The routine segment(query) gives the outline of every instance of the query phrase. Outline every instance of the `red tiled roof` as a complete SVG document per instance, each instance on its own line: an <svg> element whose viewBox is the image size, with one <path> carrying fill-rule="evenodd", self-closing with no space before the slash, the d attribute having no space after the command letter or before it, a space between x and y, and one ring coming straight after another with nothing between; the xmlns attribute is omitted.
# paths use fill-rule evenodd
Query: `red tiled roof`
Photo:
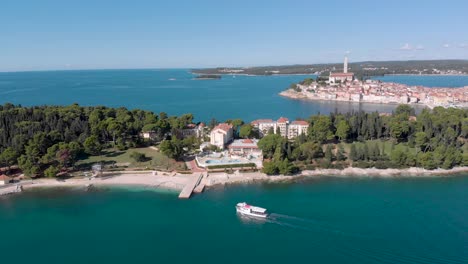
<svg viewBox="0 0 468 264"><path fill-rule="evenodd" d="M241 142L247 144L249 144L254 142L250 139L245 139Z"/></svg>
<svg viewBox="0 0 468 264"><path fill-rule="evenodd" d="M291 123L292 124L297 125L301 125L305 126L309 125L309 123L305 121L301 120L296 120Z"/></svg>
<svg viewBox="0 0 468 264"><path fill-rule="evenodd" d="M0 180L3 181L8 181L11 179L5 175L1 174L3 175L0 175Z"/></svg>
<svg viewBox="0 0 468 264"><path fill-rule="evenodd" d="M289 121L289 119L284 117L280 117L277 121L279 123L285 123Z"/></svg>
<svg viewBox="0 0 468 264"><path fill-rule="evenodd" d="M232 130L232 125L225 123L221 123L219 124L215 127L214 128L213 130L220 129L226 132L228 132L231 128Z"/></svg>
<svg viewBox="0 0 468 264"><path fill-rule="evenodd" d="M274 121L271 119L257 119L259 120L255 120L251 122L251 124L255 124L266 123L271 123Z"/></svg>

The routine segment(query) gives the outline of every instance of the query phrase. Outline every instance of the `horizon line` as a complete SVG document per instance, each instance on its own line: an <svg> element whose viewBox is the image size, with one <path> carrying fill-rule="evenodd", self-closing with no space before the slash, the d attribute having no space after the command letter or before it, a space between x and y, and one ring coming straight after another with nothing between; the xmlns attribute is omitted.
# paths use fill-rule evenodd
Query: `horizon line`
<svg viewBox="0 0 468 264"><path fill-rule="evenodd" d="M287 64L265 65L264 64L253 66L243 66L239 65L233 66L221 66L199 67L139 67L129 68L125 67L119 68L120 67L112 68L92 68L62 69L43 69L17 70L10 70L4 71L0 70L0 73L16 73L39 72L49 72L72 71L109 71L113 70L117 71L122 70L187 70L202 69L225 68L246 68L269 67L299 66L314 65L341 64L343 63L340 61L338 62L314 63L299 63ZM436 61L464 61L468 62L468 59L415 59L411 60L367 60L363 61L349 62L349 64L363 63L378 62L397 62Z"/></svg>

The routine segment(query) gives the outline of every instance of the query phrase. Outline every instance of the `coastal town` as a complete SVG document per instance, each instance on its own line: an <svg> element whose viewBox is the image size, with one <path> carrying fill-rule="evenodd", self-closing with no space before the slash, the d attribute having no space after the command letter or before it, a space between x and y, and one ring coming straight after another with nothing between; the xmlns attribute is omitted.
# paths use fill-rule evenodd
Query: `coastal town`
<svg viewBox="0 0 468 264"><path fill-rule="evenodd" d="M287 90L280 93L280 95L291 98L296 99L325 100L362 103L399 104L405 104L422 105L432 108L437 106L448 107L468 107L468 86L457 88L430 88L422 86L411 86L403 84L384 82L377 80L368 79L363 81L356 79L353 73L348 71L348 60L346 56L343 67L343 72L331 72L327 80L307 80L302 83L294 84Z"/></svg>

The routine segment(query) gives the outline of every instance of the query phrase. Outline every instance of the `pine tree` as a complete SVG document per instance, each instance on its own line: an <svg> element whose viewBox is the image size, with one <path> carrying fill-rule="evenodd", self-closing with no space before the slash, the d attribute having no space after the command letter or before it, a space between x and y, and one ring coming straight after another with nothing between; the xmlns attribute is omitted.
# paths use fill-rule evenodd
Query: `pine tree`
<svg viewBox="0 0 468 264"><path fill-rule="evenodd" d="M337 159L338 161L342 161L346 160L346 156L344 154L344 150L342 145L340 143L338 146L337 155Z"/></svg>
<svg viewBox="0 0 468 264"><path fill-rule="evenodd" d="M356 145L354 144L353 143L350 147L350 149L349 158L353 161L357 161L358 159L358 154L356 149Z"/></svg>
<svg viewBox="0 0 468 264"><path fill-rule="evenodd" d="M333 153L332 152L332 146L329 144L328 144L325 151L324 157L327 161L332 162L334 157Z"/></svg>
<svg viewBox="0 0 468 264"><path fill-rule="evenodd" d="M362 160L367 160L365 161L369 160L369 150L368 143L366 142L363 147L362 150Z"/></svg>

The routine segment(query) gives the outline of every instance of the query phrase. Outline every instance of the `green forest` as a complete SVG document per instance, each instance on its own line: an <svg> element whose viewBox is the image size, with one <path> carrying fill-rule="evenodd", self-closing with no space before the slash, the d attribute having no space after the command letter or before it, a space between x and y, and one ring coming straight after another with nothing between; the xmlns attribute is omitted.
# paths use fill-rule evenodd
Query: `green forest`
<svg viewBox="0 0 468 264"><path fill-rule="evenodd" d="M333 113L329 115L313 115L307 120L309 124L308 136L302 135L293 140L289 140L271 131L257 143L264 154L264 172L270 175L279 174L293 174L301 170L320 168L332 168L341 169L350 166L364 168L376 167L381 169L392 168L422 167L428 169L444 168L448 169L458 166L468 166L468 110L438 107L431 110L425 109L416 116L413 108L407 105L399 105L392 115L371 112ZM193 137L182 138L177 131L193 123L194 115L169 116L163 112L157 114L149 111L99 106L93 107L82 107L76 104L68 106L45 106L25 107L6 104L0 106L0 167L10 168L17 164L26 176L43 176L52 177L61 172L73 170L77 162L84 157L101 155L104 150L109 148L121 150L154 144L158 144L163 155L176 160L181 160L187 153L192 152L199 147L201 139ZM225 121L234 125L236 138L257 138L259 134L253 126L238 119ZM147 159L141 153L131 153L131 157L139 163ZM151 141L143 140L141 132L152 131L153 137ZM218 123L213 119L208 123L211 128ZM205 133L204 140L208 140Z"/></svg>
<svg viewBox="0 0 468 264"><path fill-rule="evenodd" d="M184 127L192 122L193 116L188 114L177 117L170 117L164 112L157 114L148 111L138 110L129 110L125 108L91 107L81 107L76 104L68 106L47 106L23 107L10 104L0 105L0 167L11 167L17 164L26 176L54 176L61 171L73 168L76 162L82 158L88 156L100 155L104 149L111 148L122 150L145 145L149 143L142 140L140 133L144 131L153 131L155 141L163 141L171 131ZM181 148L193 146L194 140L190 138L183 141L171 140ZM138 154L133 154L135 161L143 158Z"/></svg>
<svg viewBox="0 0 468 264"><path fill-rule="evenodd" d="M291 141L271 132L259 141L259 146L263 151L265 159L263 171L268 174L293 174L302 169L327 168L342 169L349 166L364 168L376 167L380 169L395 168L421 167L432 170L438 168L450 169L456 166L468 166L468 150L467 146L468 128L468 110L438 107L432 110L425 109L418 115L414 115L414 109L407 105L400 105L392 115L382 115L376 112L371 113L357 112L343 114L317 115L311 116L308 120L310 124L307 136L302 135Z"/></svg>

